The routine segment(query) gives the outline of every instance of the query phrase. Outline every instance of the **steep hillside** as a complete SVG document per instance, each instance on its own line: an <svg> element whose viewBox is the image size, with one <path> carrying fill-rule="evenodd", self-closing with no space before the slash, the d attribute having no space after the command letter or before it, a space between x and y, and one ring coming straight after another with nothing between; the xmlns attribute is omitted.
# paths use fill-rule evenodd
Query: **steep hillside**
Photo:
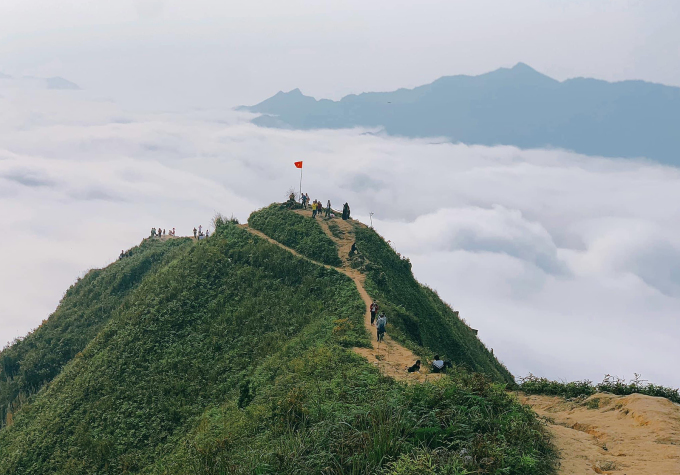
<svg viewBox="0 0 680 475"><path fill-rule="evenodd" d="M448 76L419 87L388 92L371 92L345 96L340 101L319 100L303 95L298 88L285 94L281 92L259 104L241 109L262 114L253 121L262 126L304 129L368 127L381 127L389 134L410 137L445 137L454 142L489 145L513 145L523 148L559 147L586 154L614 157L645 157L667 164L680 165L677 151L680 146L680 137L676 132L680 127L680 88L638 81L609 82L586 78L576 78L559 82L520 62L513 68L503 68L477 76Z"/></svg>
<svg viewBox="0 0 680 475"><path fill-rule="evenodd" d="M381 375L378 369L351 350L371 345L363 323L365 308L353 280L335 269L315 264L234 224L223 224L206 240L145 241L144 245L167 249L164 261L146 272L128 291L108 318L99 320L94 335L48 384L31 394L0 431L0 474L239 473L311 473L460 474L474 471L523 474L551 473L553 454L542 422L504 391L504 386L458 368L450 376L433 383L406 385ZM76 284L79 295L109 295L112 282L91 278ZM97 272L111 274L126 264L125 259ZM86 309L89 302L78 303L67 295L54 318L68 302ZM53 340L68 334L68 327L55 327ZM30 336L44 338L49 321ZM16 381L13 375L6 374L1 388ZM13 370L22 371L21 361Z"/></svg>
<svg viewBox="0 0 680 475"><path fill-rule="evenodd" d="M64 365L86 346L121 308L146 275L151 274L166 265L191 245L190 239L176 239L165 243L154 240L146 240L140 245L128 251L128 257L104 269L92 270L67 290L58 308L38 329L22 339L18 340L0 353L0 427L6 423L8 417L32 394L36 393L59 373Z"/></svg>
<svg viewBox="0 0 680 475"><path fill-rule="evenodd" d="M406 258L398 255L375 231L359 223L355 223L356 243L360 253L353 263L367 274L367 289L380 303L390 317L397 331L393 333L399 340L426 348L431 352L445 355L457 364L467 366L471 371L483 373L495 380L510 383L514 382L513 376L488 350L469 327L459 319L458 314L442 301L434 291L417 282L412 273L410 261Z"/></svg>

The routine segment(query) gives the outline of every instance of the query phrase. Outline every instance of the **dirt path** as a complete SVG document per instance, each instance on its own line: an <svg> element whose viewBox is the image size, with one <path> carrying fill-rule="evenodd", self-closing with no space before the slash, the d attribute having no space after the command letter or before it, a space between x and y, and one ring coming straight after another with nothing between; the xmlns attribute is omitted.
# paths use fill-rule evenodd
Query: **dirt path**
<svg viewBox="0 0 680 475"><path fill-rule="evenodd" d="M370 324L370 305L372 301L364 286L365 276L357 270L351 268L349 260L349 251L354 240L354 228L352 222L339 219L330 220L340 228L340 237L336 237L331 231L326 220L320 219L318 221L323 231L337 244L339 256L342 261L342 267L335 267L320 263L301 255L294 250L278 242L261 232L244 225L243 228L256 235L288 251L297 256L328 268L332 268L346 275L353 280L365 305L364 325L371 338L372 344L371 348L353 348L355 352L364 357L372 364L379 368L382 373L395 379L408 382L419 382L437 379L443 375L429 373L424 362L420 373L408 373L405 369L420 358L411 351L393 340L389 335L385 335L383 342L377 343L376 328ZM295 210L299 214L311 218L311 210Z"/></svg>
<svg viewBox="0 0 680 475"><path fill-rule="evenodd" d="M629 475L671 475L680 474L680 406L665 399L636 394L628 396L616 396L609 394L596 394L581 402L566 401L562 398L546 396L520 396L520 401L530 406L537 414L548 418L561 459L559 475L575 475L599 473Z"/></svg>

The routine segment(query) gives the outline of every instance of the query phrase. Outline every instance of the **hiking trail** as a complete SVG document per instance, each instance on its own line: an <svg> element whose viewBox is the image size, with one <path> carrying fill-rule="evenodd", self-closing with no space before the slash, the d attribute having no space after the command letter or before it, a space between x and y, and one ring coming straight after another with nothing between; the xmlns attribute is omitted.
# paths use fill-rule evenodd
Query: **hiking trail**
<svg viewBox="0 0 680 475"><path fill-rule="evenodd" d="M540 416L546 418L560 457L559 475L587 475L596 474L629 475L680 475L680 406L665 399L637 394L622 396L607 394L596 394L583 401L568 401L560 397L518 394L519 401L529 406ZM353 348L355 352L365 358L385 375L400 381L412 383L438 379L443 375L429 373L427 363L423 361L420 373L407 373L406 368L420 358L386 334L383 343L376 342L376 328L370 325L370 305L372 301L364 286L366 276L350 265L349 252L355 240L355 226L366 226L361 223L351 220L316 218L323 231L337 246L342 265L335 267L314 261L245 224L243 228L303 259L342 273L353 280L366 308L363 322L371 340L371 348ZM295 210L294 212L311 219L311 210ZM334 235L328 224L333 222L339 228Z"/></svg>
<svg viewBox="0 0 680 475"><path fill-rule="evenodd" d="M618 396L606 393L599 393L580 401L566 400L560 397L537 395L519 395L520 402L528 405L540 416L546 417L560 456L559 475L605 474L628 475L665 475L680 474L680 406L664 398L635 394L627 396Z"/></svg>
<svg viewBox="0 0 680 475"><path fill-rule="evenodd" d="M257 230L250 227L246 224L242 225L244 229L276 245L301 258L326 268L333 269L344 274L353 280L360 295L365 305L364 325L369 334L371 341L371 348L353 348L354 352L366 358L368 362L379 368L382 374L400 381L411 382L420 382L438 379L443 375L430 373L427 364L424 360L402 345L396 342L387 333L381 343L376 342L376 328L370 324L370 307L372 300L364 287L365 275L350 266L349 252L354 241L354 221L335 218L331 221L340 228L341 237L336 237L331 231L327 222L319 216L318 221L324 233L338 246L338 253L342 263L341 267L336 267L320 263L308 258ZM405 369L421 358L421 372L408 373ZM312 211L303 209L293 211L311 219Z"/></svg>

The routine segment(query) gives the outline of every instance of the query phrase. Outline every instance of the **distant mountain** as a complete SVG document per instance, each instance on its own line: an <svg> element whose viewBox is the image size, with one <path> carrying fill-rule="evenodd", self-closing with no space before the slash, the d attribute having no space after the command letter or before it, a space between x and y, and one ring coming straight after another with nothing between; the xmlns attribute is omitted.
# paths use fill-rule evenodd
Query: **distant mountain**
<svg viewBox="0 0 680 475"><path fill-rule="evenodd" d="M298 88L287 93L282 92L256 105L238 109L263 114L252 121L260 126L302 129L366 127L382 127L387 134L411 137L441 136L455 142L489 145L512 145L524 148L558 147L586 154L613 157L644 157L668 164L680 166L680 88L639 81L610 82L585 78L575 78L560 82L540 73L522 62L510 69L504 68L477 76L462 75L443 77L429 84L412 89L344 96L340 101L319 100L303 95Z"/></svg>
<svg viewBox="0 0 680 475"><path fill-rule="evenodd" d="M76 84L68 80L61 77L54 77L44 78L31 76L13 77L0 72L0 80L4 79L8 80L5 84L12 87L27 88L49 89L56 90L80 90L81 88Z"/></svg>
<svg viewBox="0 0 680 475"><path fill-rule="evenodd" d="M51 77L45 79L46 84L48 89L56 89L77 90L82 89L76 84L61 77Z"/></svg>

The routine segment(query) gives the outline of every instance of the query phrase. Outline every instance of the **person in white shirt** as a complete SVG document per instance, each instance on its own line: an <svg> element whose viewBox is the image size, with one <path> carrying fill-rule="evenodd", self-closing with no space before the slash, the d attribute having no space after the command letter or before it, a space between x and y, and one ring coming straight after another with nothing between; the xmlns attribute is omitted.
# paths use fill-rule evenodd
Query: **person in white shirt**
<svg viewBox="0 0 680 475"><path fill-rule="evenodd" d="M445 361L441 360L439 355L435 355L434 360L432 363L432 372L434 373L438 373L443 371L445 366Z"/></svg>

